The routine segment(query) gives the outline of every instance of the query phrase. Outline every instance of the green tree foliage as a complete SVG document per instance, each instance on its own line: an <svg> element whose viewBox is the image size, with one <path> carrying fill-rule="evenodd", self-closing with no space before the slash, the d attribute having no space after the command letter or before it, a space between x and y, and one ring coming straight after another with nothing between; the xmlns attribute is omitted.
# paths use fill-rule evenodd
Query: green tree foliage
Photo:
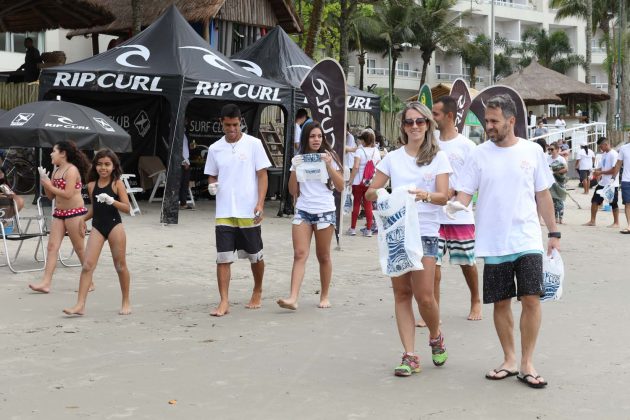
<svg viewBox="0 0 630 420"><path fill-rule="evenodd" d="M451 10L458 0L422 0L418 6L413 2L408 9L412 17L414 37L412 43L420 48L423 64L420 85L425 83L428 66L435 50L439 48L446 51L453 50L466 42L467 28L459 26L459 21L461 17L469 14L469 12L459 13L455 13Z"/></svg>
<svg viewBox="0 0 630 420"><path fill-rule="evenodd" d="M527 66L534 57L541 65L564 74L569 69L577 65L583 65L584 61L583 57L573 53L568 36L564 31L557 31L550 34L544 29L534 28L528 28L522 35L523 46L521 47L522 55L521 66Z"/></svg>

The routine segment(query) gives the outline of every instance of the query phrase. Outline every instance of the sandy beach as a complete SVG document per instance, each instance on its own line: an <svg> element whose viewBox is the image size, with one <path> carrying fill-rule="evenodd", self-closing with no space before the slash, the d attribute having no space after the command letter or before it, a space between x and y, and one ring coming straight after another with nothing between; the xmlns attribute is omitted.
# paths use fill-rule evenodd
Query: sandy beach
<svg viewBox="0 0 630 420"><path fill-rule="evenodd" d="M630 308L629 237L606 227L613 220L610 212L598 212L598 227L580 226L589 219L590 197L576 190L570 192L583 209L567 198L561 245L566 274L563 300L543 304L543 323L536 352L536 369L550 382L546 390L531 390L515 379L487 381L484 372L500 365L503 356L493 327L491 306L485 305L483 321L467 321L469 294L459 267L444 265L441 316L450 360L440 369L431 364L427 329L417 329L416 346L424 371L407 379L392 375L402 350L395 324L390 280L380 273L376 238L342 236L342 250L333 250L334 269L330 309L318 309L319 274L313 248L297 312L280 309L275 302L288 294L292 260L291 219L276 217L278 202L267 201L263 231L266 267L262 309L245 309L253 284L248 262L242 260L233 265L230 291L231 313L219 319L208 315L218 302L215 272L214 201L200 200L195 211L180 211L179 225L159 225L159 205L140 202L143 215L124 218L128 241L128 263L132 278L132 316L119 316L120 290L107 245L95 274L96 291L89 295L85 317L66 317L60 310L75 303L80 269L58 266L49 296L31 292L26 285L40 280L42 272L13 274L5 267L0 268L0 419L346 419L630 419L630 364L628 357ZM30 264L33 244L26 244L21 266ZM627 225L622 211L620 217L622 228Z"/></svg>

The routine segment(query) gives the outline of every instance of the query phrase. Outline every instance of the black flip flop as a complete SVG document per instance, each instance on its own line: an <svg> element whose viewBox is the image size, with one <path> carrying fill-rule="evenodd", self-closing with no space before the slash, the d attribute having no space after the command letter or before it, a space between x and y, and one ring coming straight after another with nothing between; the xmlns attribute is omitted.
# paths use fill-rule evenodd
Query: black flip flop
<svg viewBox="0 0 630 420"><path fill-rule="evenodd" d="M495 376L490 375L491 374L487 374L486 373L485 378L491 380L502 380L511 377L516 376L520 373L517 371L510 371L506 369L492 369L495 374ZM502 372L504 372L507 374L504 376L496 376L497 375Z"/></svg>
<svg viewBox="0 0 630 420"><path fill-rule="evenodd" d="M535 383L528 380L528 378L531 378L539 381L540 375L536 376L534 376L530 374L527 374L522 376L518 374L517 378L518 380L524 383L529 387L538 389L546 387L548 383L546 381L542 382Z"/></svg>
<svg viewBox="0 0 630 420"><path fill-rule="evenodd" d="M626 230L621 230L620 233L623 234L630 234L630 230L628 229L624 229Z"/></svg>

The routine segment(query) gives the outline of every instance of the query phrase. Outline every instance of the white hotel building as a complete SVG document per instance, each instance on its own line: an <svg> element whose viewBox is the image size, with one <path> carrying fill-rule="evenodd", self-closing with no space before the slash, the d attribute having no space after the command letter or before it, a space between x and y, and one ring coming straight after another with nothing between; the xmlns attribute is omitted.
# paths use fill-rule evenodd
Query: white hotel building
<svg viewBox="0 0 630 420"><path fill-rule="evenodd" d="M555 22L555 10L549 8L549 0L495 0L495 34L515 44L521 44L521 36L529 27L542 28L549 32L564 31L568 36L574 53L586 56L586 21L570 18ZM397 62L394 91L402 101L419 92L422 62L419 48L406 48ZM468 80L468 71L460 56L435 51L427 71L426 82L431 86L443 82L451 82L461 76ZM469 29L471 39L480 34L484 34L490 38L491 28L491 0L460 0L453 9L459 12L473 9L470 15L460 19L459 24ZM364 89L374 84L378 87L387 89L389 81L388 56L368 52L364 69ZM605 56L604 49L599 46L600 31L593 38L591 77L591 84L605 91L607 90L607 78L603 63ZM349 74L349 83L358 85L360 67L358 66L356 54L351 54L351 67ZM476 88L481 89L489 85L489 68L478 68ZM576 66L569 70L568 75L584 82L585 74L583 68Z"/></svg>

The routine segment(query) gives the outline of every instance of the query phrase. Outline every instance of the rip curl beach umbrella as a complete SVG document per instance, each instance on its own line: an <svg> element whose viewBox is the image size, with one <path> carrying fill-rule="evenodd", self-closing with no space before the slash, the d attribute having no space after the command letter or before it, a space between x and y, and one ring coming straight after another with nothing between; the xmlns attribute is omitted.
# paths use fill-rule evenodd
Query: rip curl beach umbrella
<svg viewBox="0 0 630 420"><path fill-rule="evenodd" d="M26 104L15 108L0 115L0 147L28 147L51 148L58 142L64 140L73 140L81 150L96 150L107 147L116 152L130 152L132 148L130 135L110 118L98 111L88 107L64 101L40 101Z"/></svg>

